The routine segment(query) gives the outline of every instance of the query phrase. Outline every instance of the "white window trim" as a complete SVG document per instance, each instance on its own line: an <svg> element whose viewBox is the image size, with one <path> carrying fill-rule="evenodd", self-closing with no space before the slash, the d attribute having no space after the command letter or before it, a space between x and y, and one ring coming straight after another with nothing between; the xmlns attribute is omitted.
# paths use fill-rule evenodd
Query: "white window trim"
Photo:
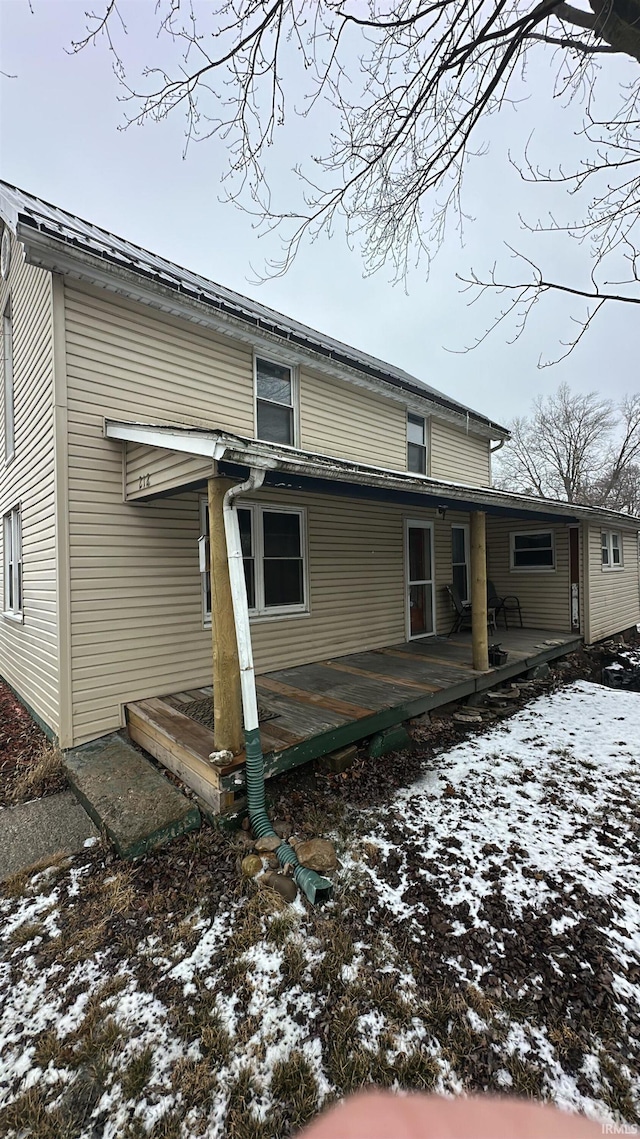
<svg viewBox="0 0 640 1139"><path fill-rule="evenodd" d="M22 554L22 516L21 505L19 504L3 515L2 539L3 543L3 618L17 623L24 624L24 574ZM8 558L9 536L11 534L13 590L14 604L20 590L20 608L9 608L9 562ZM22 572L17 569L20 565Z"/></svg>
<svg viewBox="0 0 640 1139"><path fill-rule="evenodd" d="M9 298L2 312L2 341L3 375L4 425L4 450L5 466L9 465L15 457L15 391L13 362L14 358L13 346L14 334L11 298ZM10 422L11 426L10 434L8 426Z"/></svg>
<svg viewBox="0 0 640 1139"><path fill-rule="evenodd" d="M259 441L258 427L257 363L258 359L289 370L291 377L292 407L293 413L293 444L276 444L280 446L295 449L300 449L301 428L300 423L300 384L299 367L286 361L273 358L262 352L254 351L253 356L253 396L254 438Z"/></svg>
<svg viewBox="0 0 640 1139"><path fill-rule="evenodd" d="M521 531L510 532L509 536L510 556L510 572L515 573L556 573L556 559L555 532L550 529L529 529ZM549 534L551 538L551 548L553 559L553 565L549 566L514 566L515 537L524 536L539 535L540 534Z"/></svg>
<svg viewBox="0 0 640 1139"><path fill-rule="evenodd" d="M624 550L623 535L621 531L602 529L600 532L600 548L601 552L600 556L601 564L601 568L603 572L618 572L624 570ZM619 543L620 561L617 565L613 563L613 552L612 537L613 533L617 535ZM609 560L608 564L602 563L602 551L603 547L602 538L605 534L607 538L607 545Z"/></svg>
<svg viewBox="0 0 640 1139"><path fill-rule="evenodd" d="M468 596L462 598L462 602L469 603L471 599L470 596L471 572L470 559L470 525L467 523L451 523L451 532L455 529L463 529L465 536L465 563L467 571L467 576ZM453 536L452 538L452 554L451 558L452 570L454 564L458 565L464 563L454 563L453 558Z"/></svg>
<svg viewBox="0 0 640 1139"><path fill-rule="evenodd" d="M430 429L431 421L429 416L416 412L407 407L405 419L405 456L406 468L409 473L418 473L409 471L409 446L410 442L408 429L410 415L423 420L424 426L425 471L424 474L427 478L430 473L430 458L431 454L430 439Z"/></svg>
<svg viewBox="0 0 640 1139"><path fill-rule="evenodd" d="M255 563L255 585L256 607L248 609L252 624L287 618L296 618L310 616L309 569L307 511L306 507L286 506L275 502L255 503L243 499L236 504L238 509L249 509L252 514L253 555ZM303 604L274 607L264 607L264 581L262 569L263 559L263 540L262 527L259 523L262 515L266 512L297 514L300 520L300 543L303 573ZM203 626L211 628L211 615L206 608L206 575L202 573L201 595L202 599ZM208 531L208 503L206 498L200 497L200 510L201 535Z"/></svg>

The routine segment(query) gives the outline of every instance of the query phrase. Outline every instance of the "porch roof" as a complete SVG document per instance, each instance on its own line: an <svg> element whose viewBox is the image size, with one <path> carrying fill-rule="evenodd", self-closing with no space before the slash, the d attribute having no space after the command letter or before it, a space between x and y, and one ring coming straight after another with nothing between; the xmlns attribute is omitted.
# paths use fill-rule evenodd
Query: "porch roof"
<svg viewBox="0 0 640 1139"><path fill-rule="evenodd" d="M105 420L105 436L110 439L141 444L214 460L221 474L245 478L248 467L265 470L264 486L328 494L399 502L407 505L432 506L461 511L482 510L492 515L560 522L575 522L583 520L640 530L640 517L602 508L583 506L560 501L397 471L277 444L239 437L223 430L206 430L178 425L161 425Z"/></svg>

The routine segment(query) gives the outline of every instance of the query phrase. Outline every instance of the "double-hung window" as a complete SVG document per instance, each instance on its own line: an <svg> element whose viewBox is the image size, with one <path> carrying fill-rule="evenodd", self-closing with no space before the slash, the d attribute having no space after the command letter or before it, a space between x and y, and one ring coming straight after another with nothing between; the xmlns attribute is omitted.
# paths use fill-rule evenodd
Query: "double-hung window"
<svg viewBox="0 0 640 1139"><path fill-rule="evenodd" d="M292 368L257 357L255 362L256 376L256 433L258 439L278 443L294 446L296 442L296 378Z"/></svg>
<svg viewBox="0 0 640 1139"><path fill-rule="evenodd" d="M6 617L21 619L23 612L22 550L21 533L21 511L19 505L3 516L3 546L4 590L3 609Z"/></svg>
<svg viewBox="0 0 640 1139"><path fill-rule="evenodd" d="M13 367L13 327L11 305L10 301L4 310L2 323L3 341L3 377L4 399L4 448L5 462L10 462L15 452L14 382Z"/></svg>
<svg viewBox="0 0 640 1139"><path fill-rule="evenodd" d="M622 544L621 533L614 531L602 531L601 536L601 557L603 569L611 569L622 568L623 564L622 555Z"/></svg>
<svg viewBox="0 0 640 1139"><path fill-rule="evenodd" d="M301 508L282 508L266 504L251 504L237 508L249 613L255 617L282 616L307 612L305 510ZM205 620L211 620L211 595L209 571L203 573L203 596ZM201 532L208 536L208 513L206 500L202 499Z"/></svg>
<svg viewBox="0 0 640 1139"><path fill-rule="evenodd" d="M463 602L468 602L470 598L469 591L469 527L465 525L453 525L451 530L452 538L452 579Z"/></svg>
<svg viewBox="0 0 640 1139"><path fill-rule="evenodd" d="M511 570L549 571L555 569L555 556L554 535L552 531L530 531L530 532L510 533L510 551L511 557L510 566Z"/></svg>
<svg viewBox="0 0 640 1139"><path fill-rule="evenodd" d="M407 421L407 471L425 475L427 471L427 430L425 418L408 412Z"/></svg>

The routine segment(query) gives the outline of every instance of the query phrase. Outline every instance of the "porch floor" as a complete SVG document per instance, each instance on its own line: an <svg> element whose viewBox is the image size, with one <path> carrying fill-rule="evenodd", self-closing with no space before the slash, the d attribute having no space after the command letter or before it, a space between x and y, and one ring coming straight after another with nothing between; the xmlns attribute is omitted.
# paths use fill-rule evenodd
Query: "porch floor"
<svg viewBox="0 0 640 1139"><path fill-rule="evenodd" d="M499 643L508 653L507 663L482 674L471 667L471 634L462 632L447 638L430 638L275 671L256 677L259 706L274 717L261 723L260 731L267 778L273 775L435 708L493 687L541 663L569 653L581 645L581 637L547 630L518 629L499 632ZM127 704L127 723L131 737L194 788L215 812L233 810L244 785L243 755L226 765L213 765L208 757L214 749L213 732L184 713L190 702L214 695L210 686Z"/></svg>

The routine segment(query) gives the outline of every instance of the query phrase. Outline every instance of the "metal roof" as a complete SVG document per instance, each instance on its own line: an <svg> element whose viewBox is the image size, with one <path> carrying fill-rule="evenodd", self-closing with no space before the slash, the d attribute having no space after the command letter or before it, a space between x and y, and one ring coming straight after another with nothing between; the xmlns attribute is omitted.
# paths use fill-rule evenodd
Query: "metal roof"
<svg viewBox="0 0 640 1139"><path fill-rule="evenodd" d="M341 342L136 245L8 183L0 180L0 211L20 238L31 229L63 244L70 251L76 250L98 259L101 264L113 265L131 272L148 282L174 290L185 298L194 300L261 330L283 338L289 343L319 354L377 380L427 400L495 431L495 437L508 438L508 430L485 416L462 404L399 368Z"/></svg>
<svg viewBox="0 0 640 1139"><path fill-rule="evenodd" d="M603 508L583 506L562 501L439 479L384 468L281 445L240 437L223 430L191 428L180 425L157 425L135 422L107 420L105 425L106 438L143 444L212 458L224 467L256 467L267 471L266 485L283 486L282 475L288 479L286 485L312 488L311 481L326 493L349 493L346 487L364 488L393 497L460 510L481 510L504 517L534 517L544 521L570 522L582 519L640 530L640 518Z"/></svg>

